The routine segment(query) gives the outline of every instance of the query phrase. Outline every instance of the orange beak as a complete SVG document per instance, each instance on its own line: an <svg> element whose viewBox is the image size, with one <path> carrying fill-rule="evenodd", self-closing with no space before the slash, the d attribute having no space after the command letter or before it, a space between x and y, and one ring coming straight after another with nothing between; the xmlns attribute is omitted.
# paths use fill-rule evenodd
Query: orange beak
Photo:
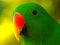
<svg viewBox="0 0 60 45"><path fill-rule="evenodd" d="M14 33L17 40L20 41L19 36L20 38L20 31L21 33L23 26L24 28L24 22L25 24L23 16L17 12L18 13L15 13L13 17L13 21L15 28Z"/></svg>

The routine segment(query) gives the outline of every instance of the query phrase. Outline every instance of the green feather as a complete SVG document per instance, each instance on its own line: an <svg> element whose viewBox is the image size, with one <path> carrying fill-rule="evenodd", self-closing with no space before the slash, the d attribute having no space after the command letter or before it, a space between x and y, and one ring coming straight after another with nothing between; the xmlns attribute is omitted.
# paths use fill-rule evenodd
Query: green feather
<svg viewBox="0 0 60 45"><path fill-rule="evenodd" d="M52 18L45 9L41 6L35 3L27 3L23 4L17 7L14 11L14 13L18 12L24 17L26 25L25 23L27 30L28 34L27 32L28 35L21 35L22 39L24 43L24 45L60 45L60 23L59 25L54 18L53 20L53 16Z"/></svg>

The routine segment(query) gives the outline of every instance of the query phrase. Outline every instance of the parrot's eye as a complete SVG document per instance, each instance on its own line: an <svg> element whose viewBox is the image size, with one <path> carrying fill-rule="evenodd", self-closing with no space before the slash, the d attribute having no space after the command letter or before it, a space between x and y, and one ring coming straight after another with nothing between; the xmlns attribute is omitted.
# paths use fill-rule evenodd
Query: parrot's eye
<svg viewBox="0 0 60 45"><path fill-rule="evenodd" d="M31 13L34 15L37 15L37 10L35 10Z"/></svg>

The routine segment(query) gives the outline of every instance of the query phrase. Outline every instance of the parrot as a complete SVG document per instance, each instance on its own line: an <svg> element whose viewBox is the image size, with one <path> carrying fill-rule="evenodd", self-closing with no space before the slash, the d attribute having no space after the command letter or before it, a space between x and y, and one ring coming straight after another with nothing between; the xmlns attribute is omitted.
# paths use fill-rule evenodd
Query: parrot
<svg viewBox="0 0 60 45"><path fill-rule="evenodd" d="M18 6L14 9L13 14L13 22L15 26L15 28L14 33L16 38L18 42L21 40L23 45L60 45L60 25L47 11L43 8L44 7L36 3L32 2L27 2L29 3L25 3Z"/></svg>

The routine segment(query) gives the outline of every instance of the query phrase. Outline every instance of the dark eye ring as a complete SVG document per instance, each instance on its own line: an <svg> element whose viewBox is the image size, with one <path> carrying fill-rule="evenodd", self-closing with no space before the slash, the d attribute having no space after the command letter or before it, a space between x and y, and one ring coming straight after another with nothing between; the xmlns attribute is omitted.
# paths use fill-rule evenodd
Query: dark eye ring
<svg viewBox="0 0 60 45"><path fill-rule="evenodd" d="M35 10L31 13L34 15L37 15L37 10Z"/></svg>

